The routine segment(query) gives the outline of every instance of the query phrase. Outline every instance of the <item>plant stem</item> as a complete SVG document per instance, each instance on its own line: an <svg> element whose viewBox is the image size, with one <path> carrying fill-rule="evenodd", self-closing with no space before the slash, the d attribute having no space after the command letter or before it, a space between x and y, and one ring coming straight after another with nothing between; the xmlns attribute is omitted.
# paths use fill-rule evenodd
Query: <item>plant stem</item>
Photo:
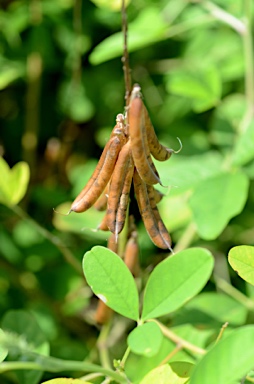
<svg viewBox="0 0 254 384"><path fill-rule="evenodd" d="M34 354L38 356L36 362L28 361L2 362L0 366L0 373L17 370L38 370L52 372L59 372L68 370L73 371L77 370L82 372L88 371L102 374L102 375L110 377L119 383L126 383L126 379L119 373L102 367L98 365L77 361L65 360Z"/></svg>
<svg viewBox="0 0 254 384"><path fill-rule="evenodd" d="M243 42L243 46L245 62L245 94L247 102L247 108L240 125L240 134L245 132L254 116L254 54L253 49L252 26L252 0L244 0L244 17L246 28L246 32L242 36Z"/></svg>
<svg viewBox="0 0 254 384"><path fill-rule="evenodd" d="M162 361L159 365L160 366L161 366L168 363L169 360L174 356L181 350L183 349L183 348L182 344L178 344L180 345L176 345L176 346Z"/></svg>
<svg viewBox="0 0 254 384"><path fill-rule="evenodd" d="M124 40L124 45L122 61L123 63L123 68L125 84L125 93L126 107L127 105L128 107L131 90L131 80L129 62L129 56L127 43L128 27L126 9L125 4L125 0L122 0L122 28Z"/></svg>
<svg viewBox="0 0 254 384"><path fill-rule="evenodd" d="M176 253L179 252L187 248L192 242L192 241L196 234L196 225L192 222L191 222L186 229L178 241L173 250L175 254Z"/></svg>
<svg viewBox="0 0 254 384"><path fill-rule="evenodd" d="M120 370L124 370L124 369L126 362L131 350L130 349L128 346L124 354L124 356L123 356L121 361L119 365L119 367L122 369Z"/></svg>
<svg viewBox="0 0 254 384"><path fill-rule="evenodd" d="M230 26L237 32L241 35L244 35L246 32L246 27L244 23L240 20L231 14L220 7L214 4L213 2L209 1L202 1L201 0L200 5L208 11L217 19L222 21Z"/></svg>
<svg viewBox="0 0 254 384"><path fill-rule="evenodd" d="M157 320L153 319L147 321L155 322L160 328L164 336L183 348L188 350L194 353L197 353L202 355L206 354L206 350L192 344L178 336Z"/></svg>
<svg viewBox="0 0 254 384"><path fill-rule="evenodd" d="M23 220L32 225L43 237L49 241L55 246L57 247L63 256L66 262L71 265L76 272L83 276L82 268L80 263L62 241L57 237L53 235L47 230L41 226L33 219L23 210L18 206L11 206L10 209Z"/></svg>
<svg viewBox="0 0 254 384"><path fill-rule="evenodd" d="M111 326L111 321L108 321L107 323L102 326L100 334L97 342L97 346L99 353L100 357L100 361L103 367L107 369L111 369L112 368L110 362L107 345L107 340L108 336Z"/></svg>
<svg viewBox="0 0 254 384"><path fill-rule="evenodd" d="M239 302L246 307L249 311L254 311L254 304L253 300L250 299L241 292L234 287L225 280L215 275L214 278L217 288L218 288Z"/></svg>
<svg viewBox="0 0 254 384"><path fill-rule="evenodd" d="M215 342L216 345L221 339L225 330L227 327L229 323L227 322L223 324L221 328L218 336Z"/></svg>

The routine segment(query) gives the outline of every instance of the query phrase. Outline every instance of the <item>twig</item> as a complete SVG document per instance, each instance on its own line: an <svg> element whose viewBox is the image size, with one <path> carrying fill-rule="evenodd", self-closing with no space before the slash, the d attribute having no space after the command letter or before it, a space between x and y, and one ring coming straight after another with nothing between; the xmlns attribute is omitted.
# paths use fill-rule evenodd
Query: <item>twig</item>
<svg viewBox="0 0 254 384"><path fill-rule="evenodd" d="M162 361L159 365L160 366L161 366L168 363L169 360L174 356L181 350L183 349L183 348L182 344L178 344L173 350L173 351L170 352Z"/></svg>
<svg viewBox="0 0 254 384"><path fill-rule="evenodd" d="M228 327L229 323L227 322L225 322L222 326L220 330L219 334L215 342L216 345L220 340L221 339L226 328Z"/></svg>
<svg viewBox="0 0 254 384"><path fill-rule="evenodd" d="M196 225L192 222L191 222L186 229L176 244L173 250L175 254L176 253L179 252L187 248L191 244L193 239L196 234Z"/></svg>
<svg viewBox="0 0 254 384"><path fill-rule="evenodd" d="M171 340L178 345L181 345L182 348L185 349L189 350L194 353L197 353L202 355L206 354L206 350L192 344L178 336L173 332L157 320L153 319L147 321L151 322L155 322L160 328L164 336Z"/></svg>
<svg viewBox="0 0 254 384"><path fill-rule="evenodd" d="M250 311L254 311L254 304L253 300L252 300L246 296L241 292L230 284L225 280L215 275L214 274L214 278L217 288L218 288L243 305Z"/></svg>
<svg viewBox="0 0 254 384"><path fill-rule="evenodd" d="M122 28L124 40L123 55L122 60L123 64L123 68L125 84L125 95L126 107L127 105L128 107L131 90L131 80L129 62L129 56L127 43L128 29L127 17L125 4L125 0L122 0Z"/></svg>
<svg viewBox="0 0 254 384"><path fill-rule="evenodd" d="M112 369L110 362L108 350L107 345L107 340L108 336L111 326L111 321L108 322L102 326L101 331L99 337L97 341L97 346L100 357L100 360L103 367L107 369Z"/></svg>

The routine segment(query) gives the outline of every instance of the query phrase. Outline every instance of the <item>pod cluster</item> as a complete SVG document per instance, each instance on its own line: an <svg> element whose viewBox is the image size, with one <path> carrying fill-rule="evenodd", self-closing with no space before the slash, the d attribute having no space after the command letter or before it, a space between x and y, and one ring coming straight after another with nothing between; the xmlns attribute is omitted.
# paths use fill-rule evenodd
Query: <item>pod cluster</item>
<svg viewBox="0 0 254 384"><path fill-rule="evenodd" d="M162 184L159 175L151 156L160 161L164 161L170 158L175 151L160 144L156 135L147 110L143 102L140 86L136 84L133 88L125 117L122 113L117 115L116 124L107 143L104 148L98 163L90 179L71 205L70 212L84 212L92 206L101 211L105 211L105 216L97 229L111 231L115 236L115 240L124 227L129 202L130 190L133 183L139 210L147 232L155 245L163 249L171 249L171 238L161 218L157 205L163 196L159 191L154 188L154 184Z"/></svg>

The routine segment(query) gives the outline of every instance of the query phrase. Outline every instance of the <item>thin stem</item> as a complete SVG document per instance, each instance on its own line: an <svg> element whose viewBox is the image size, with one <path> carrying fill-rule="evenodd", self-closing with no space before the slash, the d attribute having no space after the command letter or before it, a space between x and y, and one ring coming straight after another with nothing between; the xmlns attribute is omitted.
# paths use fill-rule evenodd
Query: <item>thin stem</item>
<svg viewBox="0 0 254 384"><path fill-rule="evenodd" d="M119 373L102 367L98 365L77 361L63 360L51 357L49 358L45 356L38 355L38 362L25 361L7 362L2 362L0 366L0 373L17 370L35 370L53 372L60 372L64 370L79 371L88 371L98 373L102 375L110 377L119 383L127 383L126 379Z"/></svg>
<svg viewBox="0 0 254 384"><path fill-rule="evenodd" d="M187 227L186 229L178 241L173 250L174 252L175 253L179 252L187 248L192 242L196 234L196 226L192 221Z"/></svg>
<svg viewBox="0 0 254 384"><path fill-rule="evenodd" d="M181 350L183 349L183 346L180 344L179 344L173 349L174 350L170 352L162 361L159 365L160 366L161 366L168 363L169 360L174 356Z"/></svg>
<svg viewBox="0 0 254 384"><path fill-rule="evenodd" d="M223 324L221 328L218 336L215 342L216 345L221 339L225 330L228 326L229 323L227 322Z"/></svg>
<svg viewBox="0 0 254 384"><path fill-rule="evenodd" d="M194 353L197 353L202 355L206 354L206 350L192 344L178 336L157 320L152 319L147 321L155 322L160 328L164 336L166 337L178 345L179 345L183 346L181 347L188 350Z"/></svg>
<svg viewBox="0 0 254 384"><path fill-rule="evenodd" d="M212 16L221 21L222 21L232 27L235 31L241 35L244 35L246 32L246 27L244 23L240 20L220 7L216 5L210 1L202 1L201 0L200 5L208 11L209 11Z"/></svg>
<svg viewBox="0 0 254 384"><path fill-rule="evenodd" d="M72 253L61 240L57 237L53 235L47 230L41 226L24 211L18 206L11 206L12 211L22 219L32 225L43 237L49 241L55 246L57 247L63 256L66 262L72 266L79 274L83 276L82 268L80 263L79 262Z"/></svg>
<svg viewBox="0 0 254 384"><path fill-rule="evenodd" d="M122 368L120 369L124 371L125 365L128 357L131 351L129 347L128 347L125 352L119 365L119 367Z"/></svg>
<svg viewBox="0 0 254 384"><path fill-rule="evenodd" d="M246 28L246 33L242 35L243 42L243 46L245 62L245 94L247 102L247 108L244 116L241 122L240 127L240 133L245 132L249 125L254 115L254 55L253 48L252 25L252 0L244 0L244 17Z"/></svg>
<svg viewBox="0 0 254 384"><path fill-rule="evenodd" d="M107 344L107 340L111 326L111 321L108 322L102 326L101 330L97 343L97 347L99 352L100 358L101 363L104 368L110 369L112 368L110 362Z"/></svg>
<svg viewBox="0 0 254 384"><path fill-rule="evenodd" d="M247 375L246 378L246 380L252 383L254 383L254 378L251 378L251 377Z"/></svg>
<svg viewBox="0 0 254 384"><path fill-rule="evenodd" d="M129 57L127 41L128 31L127 15L126 13L125 0L122 0L122 28L124 40L124 45L122 61L123 63L123 68L125 84L125 93L126 107L127 105L128 107L131 90L131 80L129 62Z"/></svg>
<svg viewBox="0 0 254 384"><path fill-rule="evenodd" d="M239 302L247 308L248 310L253 311L254 311L254 302L246 296L241 292L234 287L225 280L215 275L214 278L217 288L218 288Z"/></svg>

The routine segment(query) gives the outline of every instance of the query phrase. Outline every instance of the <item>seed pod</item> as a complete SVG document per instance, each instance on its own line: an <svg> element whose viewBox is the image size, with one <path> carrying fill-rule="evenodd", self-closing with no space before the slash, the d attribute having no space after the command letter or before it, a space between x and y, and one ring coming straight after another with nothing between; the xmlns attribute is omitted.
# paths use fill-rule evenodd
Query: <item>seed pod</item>
<svg viewBox="0 0 254 384"><path fill-rule="evenodd" d="M109 188L108 202L107 207L107 225L110 231L116 235L120 233L123 228L126 216L126 211L128 204L129 199L129 195L134 167L130 149L130 141L128 141L123 147L120 152L113 172Z"/></svg>
<svg viewBox="0 0 254 384"><path fill-rule="evenodd" d="M135 166L139 174L142 179L146 183L150 185L161 183L160 179L151 158L145 128L144 113L143 102L141 98L140 91L140 87L136 85L133 89L131 96L131 99L129 107L129 132L131 143L131 148Z"/></svg>
<svg viewBox="0 0 254 384"><path fill-rule="evenodd" d="M137 231L132 231L131 235L126 244L124 256L124 261L127 266L134 277L137 277L139 273L139 262L138 258L139 254L139 249L137 239Z"/></svg>
<svg viewBox="0 0 254 384"><path fill-rule="evenodd" d="M106 145L94 172L86 185L80 193L73 202L71 207L70 212L74 211L79 213L84 212L94 204L97 200L104 190L111 177L118 155L122 147L126 143L126 138L122 124L122 123L117 122L110 139Z"/></svg>
<svg viewBox="0 0 254 384"><path fill-rule="evenodd" d="M154 158L159 161L164 161L170 158L172 154L172 153L176 152L172 149L168 148L163 145L159 143L158 139L151 121L147 110L145 106L143 104L145 125L147 136L148 145L151 153Z"/></svg>
<svg viewBox="0 0 254 384"><path fill-rule="evenodd" d="M109 187L109 183L108 183L105 189L101 195L98 199L94 204L94 208L99 211L105 211L107 207L108 193Z"/></svg>
<svg viewBox="0 0 254 384"><path fill-rule="evenodd" d="M139 209L147 232L154 244L158 247L164 249L171 249L171 239L169 234L161 218L155 202L155 198L152 194L153 189L146 185L140 177L137 171L134 169L134 178L133 176L135 193L137 200ZM149 187L149 192L147 191Z"/></svg>

